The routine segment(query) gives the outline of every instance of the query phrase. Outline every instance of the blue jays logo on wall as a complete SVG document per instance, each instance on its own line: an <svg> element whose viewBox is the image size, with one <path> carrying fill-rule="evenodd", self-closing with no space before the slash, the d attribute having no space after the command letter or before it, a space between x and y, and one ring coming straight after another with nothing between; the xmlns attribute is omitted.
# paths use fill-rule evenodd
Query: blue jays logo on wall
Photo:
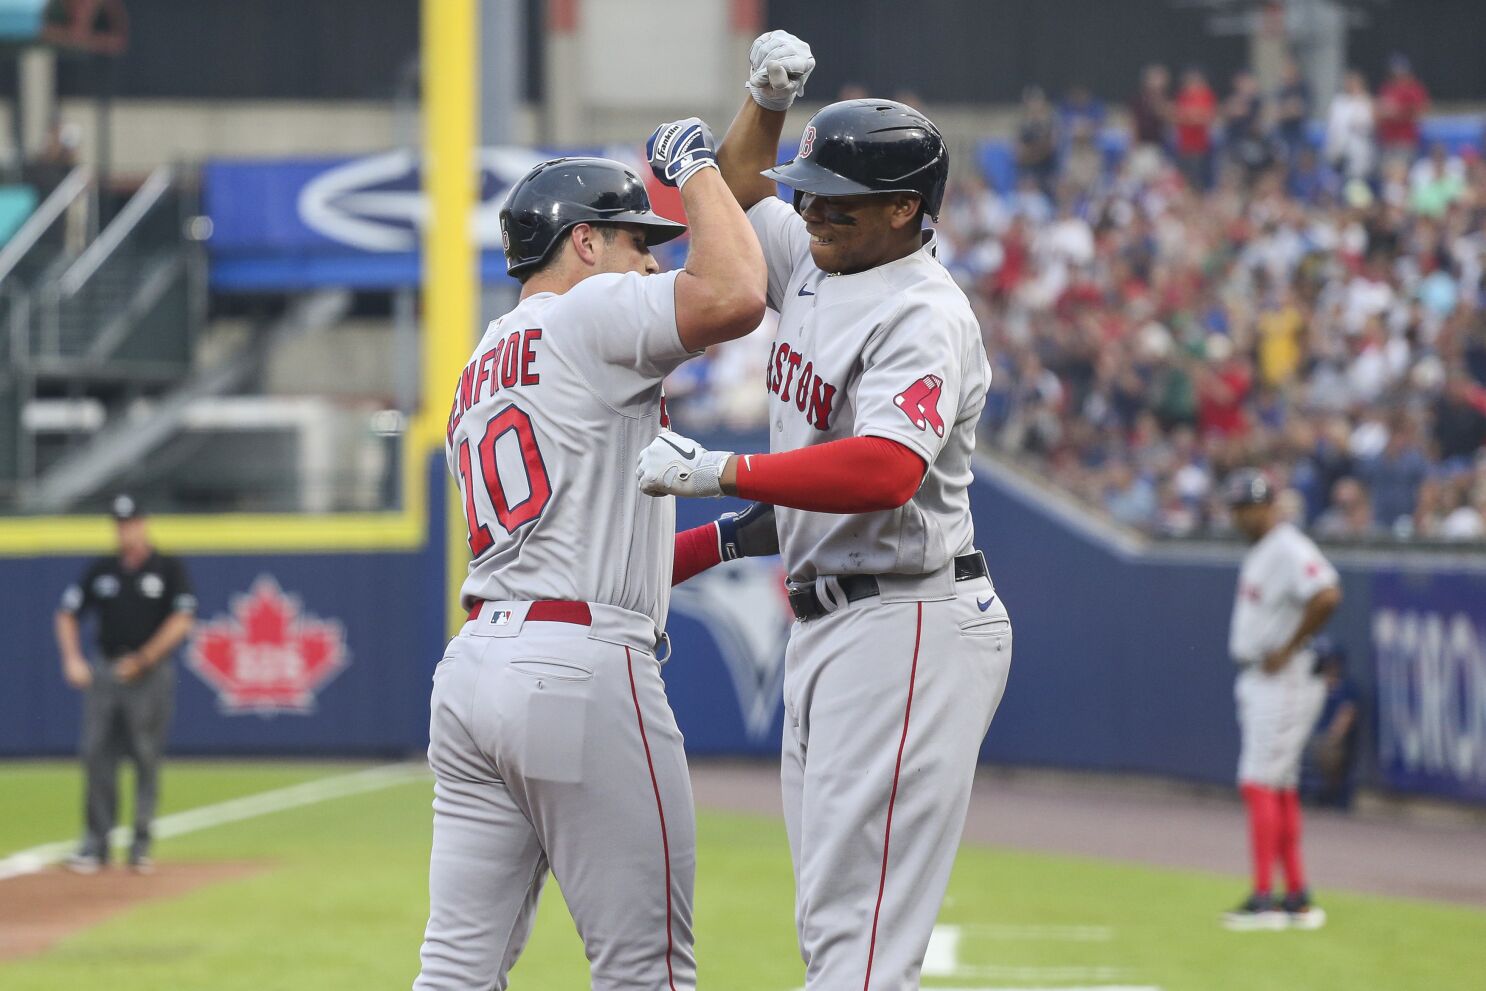
<svg viewBox="0 0 1486 991"><path fill-rule="evenodd" d="M735 750L776 751L784 675L784 654L791 618L778 559L745 559L708 571L673 589L671 628L675 660L666 669L668 692L691 751ZM718 693L718 671L705 669L711 657L721 660L732 692ZM718 711L731 708L722 694L731 694L735 712ZM732 733L745 739L727 740Z"/></svg>

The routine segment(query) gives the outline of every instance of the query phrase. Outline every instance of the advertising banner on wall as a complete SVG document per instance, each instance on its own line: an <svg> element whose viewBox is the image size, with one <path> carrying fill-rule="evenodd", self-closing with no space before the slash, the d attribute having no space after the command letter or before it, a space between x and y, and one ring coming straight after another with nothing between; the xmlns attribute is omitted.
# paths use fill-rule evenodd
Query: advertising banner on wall
<svg viewBox="0 0 1486 991"><path fill-rule="evenodd" d="M1397 790L1428 793L1477 801L1486 800L1486 574L1381 572L1374 577L1372 641L1376 663L1378 760L1382 783Z"/></svg>
<svg viewBox="0 0 1486 991"><path fill-rule="evenodd" d="M418 285L421 230L427 216L419 156L412 151L398 150L352 158L214 160L202 169L203 210L211 223L207 244L212 288L232 292L293 292L327 285L373 290ZM471 220L471 235L481 249L481 276L486 283L506 279L498 216L509 188L535 164L562 155L599 155L623 161L646 179L656 210L679 221L679 197L654 180L634 148L550 150L521 147L492 147L478 150L478 202Z"/></svg>

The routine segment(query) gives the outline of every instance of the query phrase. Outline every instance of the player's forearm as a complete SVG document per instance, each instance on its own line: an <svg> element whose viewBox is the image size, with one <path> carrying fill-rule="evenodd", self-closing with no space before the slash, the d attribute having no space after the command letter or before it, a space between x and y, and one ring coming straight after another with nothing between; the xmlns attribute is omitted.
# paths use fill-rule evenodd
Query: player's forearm
<svg viewBox="0 0 1486 991"><path fill-rule="evenodd" d="M135 652L147 664L152 666L161 662L173 652L187 637L194 625L194 618L190 613L176 612L165 620L148 641Z"/></svg>
<svg viewBox="0 0 1486 991"><path fill-rule="evenodd" d="M838 514L855 514L893 510L908 502L921 485L927 466L919 455L900 443L885 438L862 436L783 453L734 456L724 470L721 482L724 493L805 511Z"/></svg>
<svg viewBox="0 0 1486 991"><path fill-rule="evenodd" d="M1295 650L1322 629L1340 603L1342 597L1340 587L1333 586L1316 593L1307 603L1300 624L1287 645L1288 650Z"/></svg>
<svg viewBox="0 0 1486 991"><path fill-rule="evenodd" d="M692 239L685 269L686 285L678 285L678 303L682 303L677 315L687 345L695 349L744 336L757 327L764 316L767 273L763 253L752 227L715 169L705 168L685 183L681 190Z"/></svg>
<svg viewBox="0 0 1486 991"><path fill-rule="evenodd" d="M748 96L729 128L717 152L717 162L727 186L741 208L745 210L777 193L774 182L760 174L763 170L773 167L776 163L786 112L765 109Z"/></svg>
<svg viewBox="0 0 1486 991"><path fill-rule="evenodd" d="M722 562L721 549L716 522L707 524L678 533L675 538L673 565L672 586L678 585Z"/></svg>

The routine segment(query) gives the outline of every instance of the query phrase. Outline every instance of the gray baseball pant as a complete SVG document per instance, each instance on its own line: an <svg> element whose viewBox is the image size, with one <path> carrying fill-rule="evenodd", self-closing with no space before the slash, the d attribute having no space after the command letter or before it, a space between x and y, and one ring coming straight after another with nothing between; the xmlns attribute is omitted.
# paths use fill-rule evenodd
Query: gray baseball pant
<svg viewBox="0 0 1486 991"><path fill-rule="evenodd" d="M415 991L500 991L526 942L547 872L556 878L586 948L594 990L686 991L695 987L692 924L695 842L694 811L682 737L667 701L648 617L592 603L593 627L523 619L528 602L491 603L451 641L433 679L429 762L435 774L434 831L429 877L430 911Z"/></svg>

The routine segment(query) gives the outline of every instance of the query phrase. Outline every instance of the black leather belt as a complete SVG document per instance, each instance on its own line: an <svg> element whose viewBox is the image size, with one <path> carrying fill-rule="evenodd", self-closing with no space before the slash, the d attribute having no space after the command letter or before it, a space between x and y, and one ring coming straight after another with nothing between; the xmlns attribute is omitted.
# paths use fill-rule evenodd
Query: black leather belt
<svg viewBox="0 0 1486 991"><path fill-rule="evenodd" d="M821 617L832 610L817 596L815 583L788 588L788 596L791 608L798 619L805 620ZM872 575L839 575L836 580L847 602L853 602L881 594L877 577ZM977 578L988 577L989 572L983 553L978 550L953 559L954 581L958 582Z"/></svg>

